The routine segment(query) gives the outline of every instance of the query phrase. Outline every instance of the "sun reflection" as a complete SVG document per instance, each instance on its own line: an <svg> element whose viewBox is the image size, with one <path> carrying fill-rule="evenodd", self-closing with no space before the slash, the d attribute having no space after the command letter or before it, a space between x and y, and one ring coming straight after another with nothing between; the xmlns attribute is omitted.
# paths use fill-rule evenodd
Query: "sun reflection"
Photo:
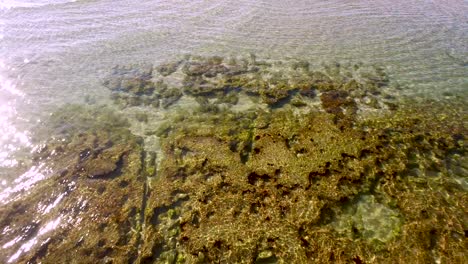
<svg viewBox="0 0 468 264"><path fill-rule="evenodd" d="M32 167L21 176L17 177L19 170L24 171L25 168L19 168L28 160L23 158L29 155L29 151L33 146L30 136L30 132L20 129L20 122L28 121L21 117L17 110L18 103L25 99L25 94L15 86L20 81L18 76L14 78L7 77L15 73L14 69L10 67L0 60L0 169L2 173L0 175L0 204L8 202L7 199L13 193L30 188L32 184L44 178L44 174L38 171L42 169L43 165ZM7 173L7 169L11 169ZM14 177L16 179L13 183Z"/></svg>
<svg viewBox="0 0 468 264"><path fill-rule="evenodd" d="M16 127L10 120L18 116L15 108L12 102L2 96L1 89L0 91L0 144L1 142L0 151L0 166L7 167L16 166L17 162L10 157L12 152L17 151L21 148L28 148L32 146L32 143L28 134L28 132L19 131Z"/></svg>
<svg viewBox="0 0 468 264"><path fill-rule="evenodd" d="M48 232L53 230L59 225L61 221L61 217L59 217L54 220L48 223L43 227L39 230L38 234L41 235L43 235Z"/></svg>
<svg viewBox="0 0 468 264"><path fill-rule="evenodd" d="M12 240L4 244L2 248L5 249L6 249L12 246L20 241L22 237L21 236L17 236L19 237L16 237Z"/></svg>
<svg viewBox="0 0 468 264"><path fill-rule="evenodd" d="M62 218L61 216L60 216L55 219L51 221L46 224L38 231L38 235L21 245L21 247L8 259L8 263L14 262L16 260L21 256L21 254L25 253L31 250L32 247L36 245L40 237L53 230L57 228L61 222ZM17 239L16 237L15 239L7 243L3 246L3 248L7 248L16 243L22 238Z"/></svg>
<svg viewBox="0 0 468 264"><path fill-rule="evenodd" d="M26 191L30 189L33 185L39 181L44 179L45 177L43 172L45 168L45 163L42 163L37 166L33 166L26 172L20 176L14 181L14 185L10 186L6 188L0 192L0 204L5 204L11 201L7 198L9 198L11 195L20 191Z"/></svg>
<svg viewBox="0 0 468 264"><path fill-rule="evenodd" d="M66 194L67 193L63 193L61 194L56 198L54 202L46 206L43 206L46 208L43 208L42 213L45 214L49 213L64 197Z"/></svg>
<svg viewBox="0 0 468 264"><path fill-rule="evenodd" d="M24 97L25 95L26 94L19 90L18 90L16 86L14 81L10 79L5 78L4 76L0 75L0 88L1 90L5 90L14 95L21 96L19 97ZM2 61L0 61L0 69L2 72L6 70L14 70L14 68L9 67Z"/></svg>

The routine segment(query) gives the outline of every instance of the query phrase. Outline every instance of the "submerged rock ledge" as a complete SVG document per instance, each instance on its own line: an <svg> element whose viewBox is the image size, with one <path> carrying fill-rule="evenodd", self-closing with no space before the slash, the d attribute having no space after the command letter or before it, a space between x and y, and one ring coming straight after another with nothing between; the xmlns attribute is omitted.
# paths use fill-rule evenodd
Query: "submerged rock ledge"
<svg viewBox="0 0 468 264"><path fill-rule="evenodd" d="M242 114L223 113L205 117L191 116L178 123L164 140L164 158L159 169L159 176L152 181L153 191L148 200L145 234L150 234L141 255L145 261L178 259L182 262L269 263L326 262L359 263L430 262L439 259L455 262L464 260L464 250L466 223L466 184L466 148L463 139L466 132L462 115L440 116L443 107L436 104L427 104L399 110L385 116L349 123L338 122L335 114L313 111L295 116L292 111ZM175 245L165 242L175 239Z"/></svg>
<svg viewBox="0 0 468 264"><path fill-rule="evenodd" d="M148 114L154 111L166 111L168 118L165 123L154 124L146 118L138 118L154 130L161 143L161 149L148 151L144 139L133 135L125 118L106 108L86 106L66 106L53 115L47 125L54 135L36 155L36 162L50 164L52 173L26 194L21 194L0 208L2 262L39 263L359 263L463 263L468 261L466 254L468 161L466 155L467 116L466 105L455 100L418 102L397 97L396 88L382 69L358 64L325 66L323 71L315 71L304 61L282 62L259 61L254 55L247 58L192 57L154 67L117 67L104 83L112 92L112 97L122 108L145 107ZM246 99L259 103L248 109L235 108ZM194 99L196 107L184 107L179 101L185 97ZM44 231L50 222L58 224L50 231ZM23 245L29 242L32 246L27 249Z"/></svg>

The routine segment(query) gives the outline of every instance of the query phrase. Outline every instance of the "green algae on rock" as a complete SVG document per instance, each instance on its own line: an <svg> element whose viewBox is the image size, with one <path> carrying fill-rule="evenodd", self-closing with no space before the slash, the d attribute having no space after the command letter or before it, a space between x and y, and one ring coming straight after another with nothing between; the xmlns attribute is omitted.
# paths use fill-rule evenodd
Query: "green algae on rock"
<svg viewBox="0 0 468 264"><path fill-rule="evenodd" d="M141 141L130 133L126 127L126 121L111 112L103 109L90 109L79 106L69 106L58 110L47 123L50 138L36 155L36 163L47 162L49 174L45 179L36 183L34 187L26 193L19 193L15 199L0 208L0 225L4 231L0 240L1 245L14 241L0 258L1 262L30 263L126 263L135 260L138 254L139 234L141 227L140 216L144 193L144 179L141 174ZM23 247L28 244L28 248Z"/></svg>
<svg viewBox="0 0 468 264"><path fill-rule="evenodd" d="M466 146L463 142L466 132L465 108L452 102L448 111L444 102L433 103L396 100L395 86L382 68L356 64L329 64L315 71L307 61L277 62L260 61L254 56L247 58L229 58L189 56L172 68L171 73L161 72L163 80L169 82L172 74L183 77L180 83L185 96L194 96L201 107L184 113L181 119L168 121L158 129L163 145L162 160L156 177L152 178L145 216L144 234L139 261L146 263L203 263L207 262L264 263L330 262L349 263L438 262L467 262L464 252L466 222L466 180L468 176L463 164L466 159ZM232 110L242 94L266 106L239 112ZM287 105L301 108L300 113Z"/></svg>
<svg viewBox="0 0 468 264"><path fill-rule="evenodd" d="M256 111L237 113L229 111L209 115L196 113L173 125L163 139L163 159L159 169L159 175L152 183L152 191L148 201L144 231L148 236L143 242L141 261L146 263L170 261L182 263L223 262L247 263L269 261L274 263L321 262L353 263L358 262L388 263L409 261L424 262L442 260L452 262L465 262L463 233L466 228L466 191L457 181L456 177L466 179L468 175L460 169L460 158L466 155L464 140L466 118L456 111L435 119L435 114L445 106L441 104L413 106L409 103L389 116L379 115L346 123L336 122L337 110L326 113L314 110L301 114L286 110L276 110L272 112ZM412 174L416 163L424 174ZM452 171L462 172L454 178Z"/></svg>

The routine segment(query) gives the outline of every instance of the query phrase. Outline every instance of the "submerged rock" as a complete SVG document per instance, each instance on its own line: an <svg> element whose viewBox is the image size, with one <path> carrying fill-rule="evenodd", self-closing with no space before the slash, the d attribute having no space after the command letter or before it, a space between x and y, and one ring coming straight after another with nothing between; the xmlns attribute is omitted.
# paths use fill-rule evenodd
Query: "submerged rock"
<svg viewBox="0 0 468 264"><path fill-rule="evenodd" d="M175 72L178 68L182 62L183 61L178 61L174 62L164 63L156 67L156 69L161 75L166 76L167 76Z"/></svg>
<svg viewBox="0 0 468 264"><path fill-rule="evenodd" d="M434 179L430 174L411 175L414 162L442 173L460 165L454 164L454 157L466 154L466 146L459 140L467 131L457 113L440 119L429 118L435 113L422 105L416 108L406 106L391 117L384 116L342 124L334 122L338 112L325 113L315 110L299 115L289 111L235 113L228 111L220 113L193 115L180 123L174 122L164 141L164 158L159 168L158 178L153 181L146 214L144 231L147 237L143 242L141 262L163 262L172 259L167 251L188 263L202 262L255 263L294 263L312 261L322 262L335 261L346 263L361 262L412 261L421 262L437 259L459 262L465 259L462 234L466 228L463 211L466 193L449 172ZM263 120L269 120L267 125L259 125ZM432 250L427 250L427 245L432 245ZM437 113L437 106L430 107ZM428 205L423 200L432 201Z"/></svg>
<svg viewBox="0 0 468 264"><path fill-rule="evenodd" d="M152 65L143 65L142 67L138 66L122 67L116 66L110 76L104 80L103 84L110 89L114 91L119 91L131 93L136 94L146 94L151 93L154 89L151 82L152 74Z"/></svg>
<svg viewBox="0 0 468 264"><path fill-rule="evenodd" d="M401 100L383 68L356 64L327 64L319 71L304 60L283 63L260 61L253 55L248 58L188 57L180 62L173 73L165 75L161 82L170 82L172 77L180 79L181 96L195 97L200 107L179 113L183 118L169 120L158 128L157 134L162 140L162 159L155 177L151 179L151 190L146 204L143 234L138 261L146 263L202 263L206 262L257 263L339 262L344 263L431 262L442 260L449 262L465 262L463 234L467 228L464 214L465 208L467 171L460 162L466 159L466 118L461 115L465 108L451 103L452 111L443 116L445 103L417 103ZM231 107L248 97L263 106L235 113Z"/></svg>
<svg viewBox="0 0 468 264"><path fill-rule="evenodd" d="M327 113L331 113L337 115L335 116L341 117L346 115L351 116L355 115L357 110L357 105L355 101L349 94L347 91L339 90L331 90L321 94L320 98L322 103L322 106Z"/></svg>
<svg viewBox="0 0 468 264"><path fill-rule="evenodd" d="M277 108L287 104L302 106L313 104L314 97L321 95L324 110L341 112L347 108L346 115L350 116L356 113L359 109L368 107L395 110L394 97L386 95L385 91L391 91L391 86L387 76L382 68L372 67L333 64L327 65L321 70L314 70L307 61L292 61L277 65L273 62L259 61L253 54L248 58L233 58L189 56L184 59L165 63L155 67L159 78L158 82L153 82L148 76L152 77L152 71L134 66L125 68L117 68L103 84L114 92L114 100L125 107L129 106L152 105L157 107L162 106L166 108L175 103L183 96L187 96L216 98L221 102L225 95L244 94L267 105L271 108ZM161 84L167 88L166 83L171 83L171 90L177 90L176 95L165 99L165 93L161 91ZM341 96L331 96L341 94L350 95L346 103L347 107L342 107L344 103L339 103ZM238 101L230 100L227 107L235 106ZM303 97L302 102L298 103L297 96ZM329 106L330 101L341 106Z"/></svg>
<svg viewBox="0 0 468 264"><path fill-rule="evenodd" d="M97 263L106 262L125 263L134 261L138 254L141 210L144 194L144 179L141 173L142 165L140 140L128 132L126 121L105 110L89 109L77 106L61 108L47 123L48 131L53 131L52 139L47 141L44 147L36 156L36 163L47 162L49 172L44 180L38 182L26 193L17 193L15 199L0 208L0 228L4 230L0 239L0 244L9 246L2 249L0 262L29 263Z"/></svg>
<svg viewBox="0 0 468 264"><path fill-rule="evenodd" d="M167 108L179 100L182 95L180 88L169 88L167 84L161 79L157 81L153 81L153 70L151 65L147 66L133 66L125 67L116 67L112 73L104 80L103 85L110 89L112 92L111 98L118 104L124 107L141 106L141 105ZM173 63L160 65L157 69L163 76L167 76L175 71L181 62L175 62Z"/></svg>

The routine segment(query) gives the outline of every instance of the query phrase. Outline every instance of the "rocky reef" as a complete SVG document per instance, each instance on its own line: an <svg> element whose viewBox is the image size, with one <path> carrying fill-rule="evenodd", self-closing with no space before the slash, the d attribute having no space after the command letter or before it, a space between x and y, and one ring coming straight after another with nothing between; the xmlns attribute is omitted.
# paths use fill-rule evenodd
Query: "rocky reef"
<svg viewBox="0 0 468 264"><path fill-rule="evenodd" d="M126 127L127 122L110 111L86 108L81 106L66 106L51 116L43 133L51 133L54 137L44 143L34 156L36 164L47 164L48 168L45 179L35 184L28 192L20 193L8 203L0 207L0 226L2 230L0 242L3 247L0 262L5 263L95 263L131 262L137 258L137 249L140 238L141 221L140 217L145 189L145 179L141 172L142 168L141 157L141 140L132 135Z"/></svg>
<svg viewBox="0 0 468 264"><path fill-rule="evenodd" d="M460 181L466 183L466 146L464 142L466 117L459 112L450 116L433 116L438 111L437 104L402 109L385 116L345 124L336 120L337 112L327 113L315 111L296 115L291 111L236 113L226 112L210 116L185 118L164 138L164 158L159 169L159 176L152 181L145 222L146 238L141 257L144 263L162 262L193 263L280 263L325 262L352 263L432 262L437 261L462 263L465 259L464 251L466 223L466 187Z"/></svg>
<svg viewBox="0 0 468 264"><path fill-rule="evenodd" d="M112 91L112 97L121 107L142 106L150 105L156 107L168 108L179 100L183 95L197 98L197 102L203 107L210 103L216 106L207 109L217 109L216 105L222 105L229 108L239 103L239 95L245 95L251 98L256 104L264 104L271 108L281 107L287 104L298 107L317 105L317 101L321 101L324 109L328 112L333 112L340 115L350 115L361 109L369 108L378 109L387 109L396 107L392 93L398 87L390 84L389 79L383 68L366 66L360 63L342 65L337 63L324 66L319 70L313 69L307 61L260 61L252 54L249 58L241 57L232 57L226 58L215 56L211 57L189 56L182 60L162 64L156 67L136 65L125 67L115 67L113 72L104 78L103 84Z"/></svg>
<svg viewBox="0 0 468 264"><path fill-rule="evenodd" d="M464 100L438 101L420 100L398 97L399 88L381 68L358 64L329 64L317 69L305 61L261 61L253 55L246 57L208 57L188 56L183 59L154 66L116 67L104 82L121 111L84 106L68 106L56 112L46 124L52 136L35 155L35 162L50 164L50 174L26 194L22 194L0 208L1 243L6 257L0 260L24 263L307 263L466 263L468 166L466 138L468 117ZM150 136L159 138L161 148L152 149L145 145L146 140L131 133L133 128L123 115L134 106L147 111L136 118L152 131ZM164 116L163 122L154 122L154 112Z"/></svg>
<svg viewBox="0 0 468 264"><path fill-rule="evenodd" d="M169 88L162 80L155 82L152 81L152 65L144 66L115 67L112 74L102 83L107 87L113 91L111 96L116 102L125 107L128 106L149 105L166 108L178 100L183 95L179 88Z"/></svg>

